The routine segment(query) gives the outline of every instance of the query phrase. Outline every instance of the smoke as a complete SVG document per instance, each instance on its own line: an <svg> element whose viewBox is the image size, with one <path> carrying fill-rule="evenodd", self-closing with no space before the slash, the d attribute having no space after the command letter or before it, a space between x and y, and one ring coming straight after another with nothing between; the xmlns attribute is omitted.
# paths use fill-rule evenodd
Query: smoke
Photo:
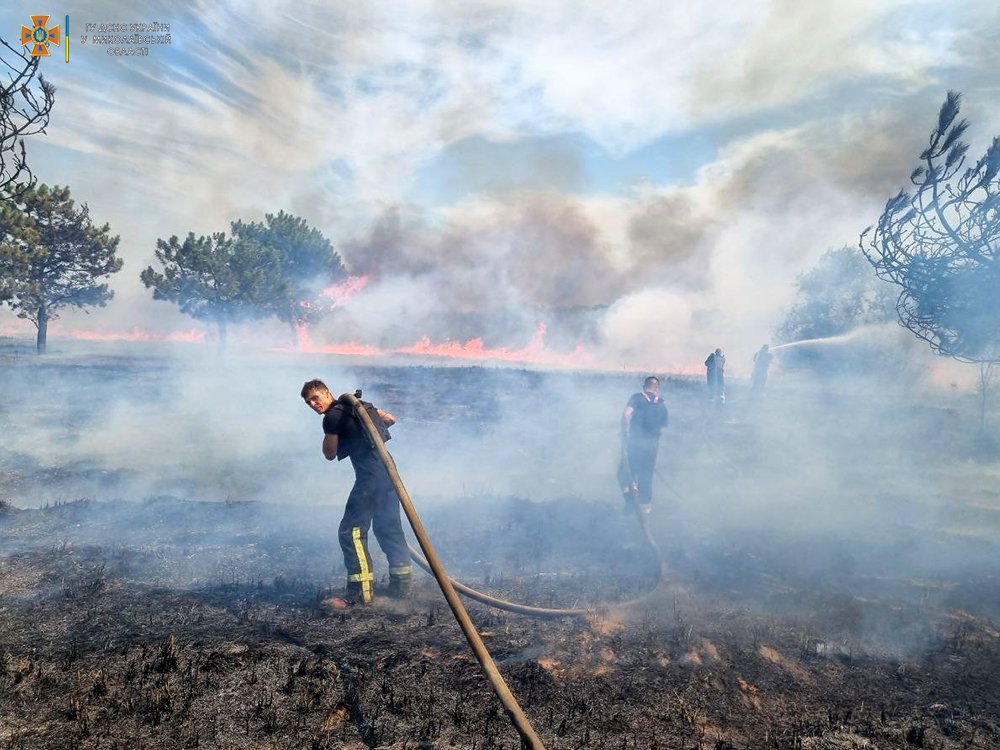
<svg viewBox="0 0 1000 750"><path fill-rule="evenodd" d="M312 545L323 543L308 519L325 518L330 537L354 477L348 463L327 463L320 454L321 423L297 395L303 381L319 375L338 393L361 387L366 397L398 417L389 446L417 508L430 512L513 498L553 504L540 537L560 545L560 515L580 503L609 521L588 543L601 550L627 543L628 525L616 479L621 411L642 380L638 374L457 367L363 366L350 359L286 352L233 352L221 358L193 345L59 344L42 359L9 342L3 348L1 427L6 438L0 471L5 480L2 498L23 507L77 499L141 501L162 496L219 502L259 502L277 514L274 529L307 524ZM701 591L721 591L753 608L802 616L827 595L927 597L925 582L935 582L933 606L983 608L971 600L976 583L995 573L995 518L989 513L994 459L977 466L973 406L961 390L900 377L900 363L875 364L821 379L782 368L780 349L764 396L752 394L746 379L731 376L724 405L709 402L701 371L684 378L659 370L671 419L661 444L651 523L676 575ZM884 622L861 618L851 636L902 649L884 631ZM865 329L819 345L846 351L885 331ZM443 513L431 536L460 534ZM240 544L238 533L226 526L214 544ZM97 544L98 529L80 531Z"/></svg>
<svg viewBox="0 0 1000 750"><path fill-rule="evenodd" d="M79 498L139 500L154 496L270 502L301 519L313 504L342 504L352 481L350 467L321 459L319 421L297 398L302 381L320 375L337 392L358 388L401 418L390 446L418 506L515 497L597 503L619 518L616 472L620 412L646 372L676 377L663 385L672 416L659 466L675 492L658 485L654 523L684 581L716 591L745 590L754 606L786 605L775 590L784 585L800 595L814 585L867 593L888 576L900 596L913 596L910 577L976 580L995 571L995 461L970 430L969 373L883 331L855 330L840 338L786 344L794 352L814 346L850 362L833 377L814 379L792 370L779 349L765 398L751 398L745 375L793 301L794 279L830 247L850 245L905 180L944 90L935 77L964 62L972 122L990 122L997 45L993 7L943 23L901 13L899 4L829 8L781 3L732 11L635 3L627 13L603 7L408 4L405 10L348 4L290 10L274 3L197 4L178 12L175 50L128 68L80 52L72 67L52 69L60 113L44 147L31 144L42 181L71 181L75 197L121 234L126 264L111 305L90 315L67 310L64 332L190 331L193 323L171 305L153 302L137 280L160 237L224 230L230 223L287 207L327 233L363 286L306 333L315 346L380 352L382 367L295 350L287 328L273 322L234 327L227 356L214 358L211 345L83 346L52 332L50 357L37 359L11 344L0 363L3 495L22 506ZM593 373L415 366L390 354L426 339L433 345L479 341L484 349L529 350L544 325L544 347L561 356L584 350ZM729 394L723 407L710 405L702 385L705 354L721 345L728 355ZM594 529L594 547L621 543L605 529ZM302 54L302 19L312 16L309 53ZM155 17L164 7L146 2L141 11ZM678 151L699 148L691 167ZM238 48L228 29L249 33Z"/></svg>
<svg viewBox="0 0 1000 750"><path fill-rule="evenodd" d="M797 131L749 140L728 150L689 187L643 191L629 198L583 198L550 193L511 194L461 203L436 215L412 206L394 206L377 219L365 233L341 246L351 272L370 275L373 281L331 325L331 337L347 331L354 339L398 346L426 335L435 340L481 337L490 346L522 346L541 322L547 326L551 343L569 350L581 342L607 367L619 367L645 349L645 360L689 368L700 362L705 342L722 342L746 359L776 325L792 294L790 270L819 252L803 255L803 248L819 246L814 227L834 224L827 240L842 241L857 229L845 217L862 204L861 197L817 177L828 161L811 155L815 133ZM622 325L625 318L651 324L659 335L651 337L649 327Z"/></svg>
<svg viewBox="0 0 1000 750"><path fill-rule="evenodd" d="M761 340L773 327L790 282L825 248L855 241L859 217L898 188L901 163L918 150L921 135L908 126L938 98L924 83L955 56L967 63L971 92L993 67L981 30L991 29L992 9L934 19L900 4L831 9L750 6L723 19L709 9L669 10L656 3L637 3L626 13L551 6L529 9L483 3L444 12L432 4L413 3L406 11L308 4L294 12L267 4L192 4L176 9L145 1L137 9L176 24L175 45L137 67L119 66L81 46L72 77L53 69L62 114L32 155L43 181L72 169L74 195L122 235L125 270L113 280L117 299L93 318L67 314L66 325L107 331L191 326L171 305L153 302L136 278L152 258L156 237L223 230L234 219L255 220L284 206L325 231L361 274L371 267L390 289L379 300L401 294L400 277L417 277L404 306L425 308L427 295L441 303L415 317L413 329L389 334L404 346L423 336L459 340L479 336L495 347L521 344L543 322L553 340L572 348L578 340L613 353L618 344L601 338L604 311L648 298L648 289L695 296L699 319L716 321L704 337ZM248 14L259 20L241 41L257 52L247 56L224 30L243 23ZM308 54L275 40L296 38L307 16L315 43ZM348 327L382 339L366 310L347 321ZM694 142L702 145L693 172L675 171ZM673 350L653 355L697 364L699 357ZM426 180L448 184L447 196L427 194ZM481 309L486 312L481 331L464 317ZM121 16L122 4L106 2L105 17ZM685 345L700 352L699 331Z"/></svg>
<svg viewBox="0 0 1000 750"><path fill-rule="evenodd" d="M621 294L626 280L598 231L577 202L559 196L544 194L523 196L512 202L473 205L436 228L420 212L396 206L376 221L365 236L343 246L345 260L354 272L371 275L373 282L330 326L335 329L380 345L403 346L425 336L435 340L481 338L490 346L522 346L540 324L545 324L559 344L571 350L578 341L589 342L592 336L586 311L608 305Z"/></svg>
<svg viewBox="0 0 1000 750"><path fill-rule="evenodd" d="M394 207L373 223L368 235L344 245L344 257L357 272L384 277L406 276L419 277L433 276L436 284L444 286L445 303L463 312L506 306L505 292L519 297L527 304L561 309L608 304L620 295L624 287L623 274L613 263L609 247L602 246L599 228L588 218L586 207L571 198L554 194L517 195L510 202L473 204L453 213L446 225L436 230L417 212Z"/></svg>

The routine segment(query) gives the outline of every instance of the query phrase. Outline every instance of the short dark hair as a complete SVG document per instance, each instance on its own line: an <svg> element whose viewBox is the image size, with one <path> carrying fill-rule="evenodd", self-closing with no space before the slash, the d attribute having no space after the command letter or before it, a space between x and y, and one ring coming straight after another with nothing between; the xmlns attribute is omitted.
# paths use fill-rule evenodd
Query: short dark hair
<svg viewBox="0 0 1000 750"><path fill-rule="evenodd" d="M301 398L306 399L309 393L316 391L329 391L329 389L323 381L319 379L311 379L313 380L306 381L303 386L300 393Z"/></svg>
<svg viewBox="0 0 1000 750"><path fill-rule="evenodd" d="M660 384L660 380L656 375L647 376L643 382L644 387L648 386L652 382L656 382L657 386Z"/></svg>

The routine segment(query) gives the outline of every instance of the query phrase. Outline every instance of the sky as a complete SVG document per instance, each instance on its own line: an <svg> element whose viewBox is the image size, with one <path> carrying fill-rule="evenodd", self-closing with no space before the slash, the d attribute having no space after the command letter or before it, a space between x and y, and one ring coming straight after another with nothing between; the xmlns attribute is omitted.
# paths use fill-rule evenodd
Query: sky
<svg viewBox="0 0 1000 750"><path fill-rule="evenodd" d="M62 314L61 331L183 331L205 327L150 296L137 277L154 259L157 238L224 231L233 220L257 221L280 209L302 216L329 237L353 274L368 276L368 284L309 335L315 345L361 344L381 349L481 339L484 347L519 350L532 346L589 366L697 372L709 350L724 347L736 374L748 370L753 351L773 337L794 298L796 279L828 249L855 244L889 198L905 185L949 88L962 92L971 153L978 155L1000 130L1000 7L990 0L845 2L752 1L721 10L717 3L609 2L87 2L46 6L18 1L0 8L0 36L12 41L32 14L49 14L50 24L70 21L68 64L60 47L40 67L58 91L49 129L28 142L29 161L40 182L70 186L74 197L120 236L124 269L110 281L116 295L106 308ZM151 45L146 56L114 57L88 33L87 24L155 22L170 25L170 44ZM289 343L280 327L257 323L241 333L249 341ZM0 310L0 331L16 330L19 320Z"/></svg>

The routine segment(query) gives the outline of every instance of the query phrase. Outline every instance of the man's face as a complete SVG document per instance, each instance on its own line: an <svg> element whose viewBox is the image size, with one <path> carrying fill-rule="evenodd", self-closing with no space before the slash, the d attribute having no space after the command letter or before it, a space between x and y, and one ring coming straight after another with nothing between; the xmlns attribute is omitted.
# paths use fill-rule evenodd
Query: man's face
<svg viewBox="0 0 1000 750"><path fill-rule="evenodd" d="M658 395L659 389L659 382L655 380L651 380L646 383L644 387L645 392L651 395Z"/></svg>
<svg viewBox="0 0 1000 750"><path fill-rule="evenodd" d="M329 390L313 390L308 392L304 400L307 406L319 414L323 414L332 405L334 398Z"/></svg>

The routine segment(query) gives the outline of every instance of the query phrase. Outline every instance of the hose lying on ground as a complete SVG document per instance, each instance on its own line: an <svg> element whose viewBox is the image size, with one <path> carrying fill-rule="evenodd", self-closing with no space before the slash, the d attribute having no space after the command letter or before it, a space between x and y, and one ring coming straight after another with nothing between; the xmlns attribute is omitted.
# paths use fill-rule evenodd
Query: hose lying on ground
<svg viewBox="0 0 1000 750"><path fill-rule="evenodd" d="M645 516L631 503L637 517L644 539L658 559L658 578L656 586L648 592L637 598L611 605L603 605L591 608L546 608L527 605L498 598L472 588L454 579L449 579L456 591L476 601L503 610L539 618L550 618L573 617L585 618L595 616L609 609L625 609L633 607L654 596L663 585L670 582L667 566L660 549L649 531ZM419 552L408 545L410 556L422 569L433 575L433 571L429 563Z"/></svg>
<svg viewBox="0 0 1000 750"><path fill-rule="evenodd" d="M455 590L468 597L481 603L501 609L525 615L544 618L571 617L585 617L595 614L594 609L580 608L546 608L529 606L494 597L488 594L481 592L453 579L450 579ZM410 556L417 564L427 572L434 574L428 562L419 552L408 545Z"/></svg>
<svg viewBox="0 0 1000 750"><path fill-rule="evenodd" d="M658 578L653 589L637 598L616 604L585 608L548 608L531 606L495 597L475 589L449 577L450 584L456 591L473 600L502 610L533 617L544 618L576 617L585 618L600 614L610 609L623 610L636 606L657 594L662 587L670 582L669 572L663 554L650 532L645 514L639 511L633 488L629 503L635 514L645 541L657 559L658 565ZM408 518L413 523L402 494L406 492L392 458L384 446L376 428L361 419L375 445L382 449L378 452L388 472ZM425 572L437 577L432 565L419 551L407 545L411 557ZM345 394L341 400L352 404L359 403L353 394ZM623 457L630 479L630 487L634 487L631 477L631 468L628 463L627 453L623 451ZM366 410L360 408L359 415ZM407 500L412 505L407 492Z"/></svg>

